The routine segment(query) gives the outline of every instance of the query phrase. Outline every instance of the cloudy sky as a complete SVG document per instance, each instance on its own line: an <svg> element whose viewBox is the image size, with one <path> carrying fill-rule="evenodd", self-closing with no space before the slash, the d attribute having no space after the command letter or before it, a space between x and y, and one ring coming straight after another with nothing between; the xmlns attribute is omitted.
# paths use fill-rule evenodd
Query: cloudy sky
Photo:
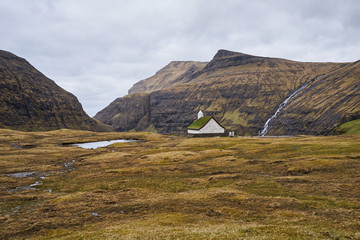
<svg viewBox="0 0 360 240"><path fill-rule="evenodd" d="M356 0L13 0L9 1L3 0L0 4L0 49L9 51L28 60L31 64L66 90L76 95L89 115L93 116L116 98L126 95L128 89L139 80L149 77L172 60L185 60L210 61L218 49L226 49L255 55L284 58L302 61L323 61L344 62L360 60L360 1Z"/></svg>

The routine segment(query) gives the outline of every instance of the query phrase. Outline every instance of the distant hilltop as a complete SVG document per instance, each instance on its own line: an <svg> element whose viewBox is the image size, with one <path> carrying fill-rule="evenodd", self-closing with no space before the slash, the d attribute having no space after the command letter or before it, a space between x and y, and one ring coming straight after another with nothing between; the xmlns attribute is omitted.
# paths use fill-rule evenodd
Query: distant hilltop
<svg viewBox="0 0 360 240"><path fill-rule="evenodd" d="M300 62L283 59L255 56L224 50L219 50L211 61L207 62L174 61L160 70L153 76L136 83L129 91L129 95L115 100L108 106L96 114L95 118L119 131L156 131L162 133L171 133L184 132L196 116L198 109L203 110L220 121L227 128L233 129L240 135L258 135L266 122L276 111L282 102L298 89L307 84L305 88L293 97L276 117L270 123L267 135L287 135L306 134L325 135L333 133L341 123L354 119L360 118L360 62L348 63L320 63ZM323 76L315 81L318 76Z"/></svg>

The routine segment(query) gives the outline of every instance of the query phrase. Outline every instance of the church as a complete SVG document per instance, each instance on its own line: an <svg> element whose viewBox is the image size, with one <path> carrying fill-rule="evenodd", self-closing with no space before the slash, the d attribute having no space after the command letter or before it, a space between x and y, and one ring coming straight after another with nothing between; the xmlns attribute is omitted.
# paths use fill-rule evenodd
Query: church
<svg viewBox="0 0 360 240"><path fill-rule="evenodd" d="M225 129L214 117L210 116L204 116L203 112L200 110L198 113L198 118L187 128L187 132L189 135L200 136L221 136L225 135Z"/></svg>

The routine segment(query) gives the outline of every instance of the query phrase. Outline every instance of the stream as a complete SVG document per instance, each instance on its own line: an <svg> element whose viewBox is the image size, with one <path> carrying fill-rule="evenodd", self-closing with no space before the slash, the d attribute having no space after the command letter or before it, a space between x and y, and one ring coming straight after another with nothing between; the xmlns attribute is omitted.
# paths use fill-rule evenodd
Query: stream
<svg viewBox="0 0 360 240"><path fill-rule="evenodd" d="M17 188L8 189L8 192L18 192L26 190L36 190L36 188L35 187L43 184L43 180L48 176L57 172L63 172L61 173L69 172L75 170L75 168L73 165L77 162L74 160L70 161L72 162L67 162L63 163L65 170L60 170L44 172L22 172L7 174L4 175L15 178L33 178L38 179L35 182L29 185L15 187ZM51 188L50 190L49 188L49 192L52 192Z"/></svg>
<svg viewBox="0 0 360 240"><path fill-rule="evenodd" d="M260 134L262 137L266 135L270 129L270 125L269 125L272 120L276 118L276 117L292 98L293 98L297 95L309 85L323 76L324 75L321 75L313 79L309 82L305 84L296 90L287 98L279 105L275 113L266 121Z"/></svg>

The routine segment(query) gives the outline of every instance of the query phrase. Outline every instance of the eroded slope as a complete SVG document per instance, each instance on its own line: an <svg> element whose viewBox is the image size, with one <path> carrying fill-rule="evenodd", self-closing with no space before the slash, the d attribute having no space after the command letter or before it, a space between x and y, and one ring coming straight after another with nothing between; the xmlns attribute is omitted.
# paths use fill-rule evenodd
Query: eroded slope
<svg viewBox="0 0 360 240"><path fill-rule="evenodd" d="M105 131L109 129L87 115L76 97L55 84L55 82L45 76L28 63L26 60L5 51L0 51L0 101L1 105L0 112L0 127L25 130L47 130L64 128L100 131Z"/></svg>
<svg viewBox="0 0 360 240"><path fill-rule="evenodd" d="M141 131L151 125L159 132L163 133L184 132L186 128L196 117L196 113L201 109L207 115L213 115L226 127L237 131L239 135L257 135L266 121L274 112L279 104L296 89L320 75L325 75L350 66L353 63L311 63L297 62L288 60L255 56L223 50L219 50L213 59L204 67L198 71L194 71L191 75L187 74L185 79L177 78L176 84L158 91L149 92L141 97L148 99L144 103L148 104L146 115L148 123L144 123L145 119L141 118L143 128L136 128ZM135 110L126 107L116 110L112 107L107 107L94 117L123 131L134 129L134 124L129 129L121 126L129 120L125 116ZM133 96L129 95L125 97L129 101ZM301 129L301 124L292 127ZM123 119L115 120L121 115ZM182 72L190 72L182 68ZM303 116L299 115L299 122ZM134 96L135 100L140 96ZM116 99L120 103L122 99ZM348 108L344 105L343 110ZM355 80L357 75L354 73Z"/></svg>

